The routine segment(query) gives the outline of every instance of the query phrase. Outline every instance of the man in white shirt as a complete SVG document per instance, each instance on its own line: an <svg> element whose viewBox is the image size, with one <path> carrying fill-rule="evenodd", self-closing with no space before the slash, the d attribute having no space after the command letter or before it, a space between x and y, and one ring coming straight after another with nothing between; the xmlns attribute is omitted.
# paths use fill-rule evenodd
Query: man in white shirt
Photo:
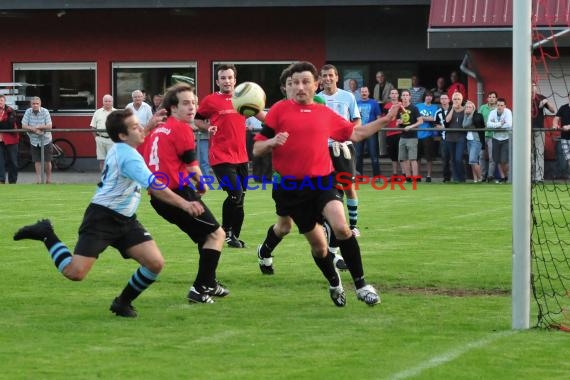
<svg viewBox="0 0 570 380"><path fill-rule="evenodd" d="M492 151L493 161L497 164L501 178L496 180L496 183L506 183L509 169L509 141L510 131L501 131L499 132L493 132ZM510 109L506 108L506 102L504 98L497 98L497 108L490 112L487 123L487 128L491 128L512 129L512 113Z"/></svg>
<svg viewBox="0 0 570 380"><path fill-rule="evenodd" d="M133 110L134 113L137 117L141 126L144 128L148 123L152 117L152 110L150 106L144 100L144 95L141 90L136 90L132 92L132 96L133 102L129 103L125 108L129 108Z"/></svg>
<svg viewBox="0 0 570 380"><path fill-rule="evenodd" d="M104 162L108 152L114 144L106 131L105 122L106 124L107 116L116 109L113 106L113 97L107 93L102 99L103 107L96 110L90 123L90 127L95 130L96 154L100 170L102 171L104 167Z"/></svg>

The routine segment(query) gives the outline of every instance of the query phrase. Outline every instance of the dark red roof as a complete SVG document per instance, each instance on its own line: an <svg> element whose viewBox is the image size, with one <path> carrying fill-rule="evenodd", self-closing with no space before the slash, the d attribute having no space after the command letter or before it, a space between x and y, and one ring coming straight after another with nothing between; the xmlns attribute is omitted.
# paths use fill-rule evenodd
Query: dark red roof
<svg viewBox="0 0 570 380"><path fill-rule="evenodd" d="M429 28L453 28L484 27L491 28L512 27L512 9L514 0L432 0L430 8ZM570 26L570 0L532 0L532 21L533 25L542 26Z"/></svg>

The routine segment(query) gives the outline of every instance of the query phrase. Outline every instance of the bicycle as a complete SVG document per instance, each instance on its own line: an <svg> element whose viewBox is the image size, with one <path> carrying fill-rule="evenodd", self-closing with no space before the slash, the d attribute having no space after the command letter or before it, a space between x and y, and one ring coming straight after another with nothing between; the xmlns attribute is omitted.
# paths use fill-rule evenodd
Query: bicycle
<svg viewBox="0 0 570 380"><path fill-rule="evenodd" d="M73 144L68 140L64 138L57 138L52 141L52 148L53 152L52 157L52 167L58 170L66 171L73 166L77 158L76 150ZM18 158L18 169L21 170L28 166L31 162L31 147L29 138L27 134L24 133L20 135Z"/></svg>

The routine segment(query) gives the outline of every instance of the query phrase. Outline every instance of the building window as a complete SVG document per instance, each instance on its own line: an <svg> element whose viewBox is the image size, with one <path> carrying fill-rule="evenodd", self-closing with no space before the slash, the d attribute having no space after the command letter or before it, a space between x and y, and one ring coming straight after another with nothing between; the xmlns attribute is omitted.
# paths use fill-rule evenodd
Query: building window
<svg viewBox="0 0 570 380"><path fill-rule="evenodd" d="M247 81L255 82L263 88L266 94L266 107L268 108L276 102L284 98L280 90L279 78L283 70L290 65L293 61L280 61L276 62L272 61L232 62L213 62L213 78L212 82L214 87L213 91L219 90L216 85L217 73L217 67L222 64L235 64L237 72L237 84Z"/></svg>
<svg viewBox="0 0 570 380"><path fill-rule="evenodd" d="M42 106L53 112L93 112L96 107L95 97L96 85L96 63L13 63L13 74L14 82L29 84L26 88L26 93L21 95L19 101L28 102L32 96L39 96L42 101ZM22 108L26 108L24 104Z"/></svg>
<svg viewBox="0 0 570 380"><path fill-rule="evenodd" d="M135 90L140 90L145 92L147 98L146 101L151 102L152 97L156 94L163 94L168 87L178 82L184 82L196 86L196 62L131 62L127 63L113 63L112 67L113 73L113 91L115 99L115 107L123 108L132 101L131 93Z"/></svg>

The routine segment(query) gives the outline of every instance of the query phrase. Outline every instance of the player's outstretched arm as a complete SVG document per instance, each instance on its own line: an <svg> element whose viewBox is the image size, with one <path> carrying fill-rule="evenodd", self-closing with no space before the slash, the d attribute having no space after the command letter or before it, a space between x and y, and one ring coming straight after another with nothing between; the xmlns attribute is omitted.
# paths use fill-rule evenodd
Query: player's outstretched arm
<svg viewBox="0 0 570 380"><path fill-rule="evenodd" d="M387 126L391 121L395 119L399 111L401 106L399 104L391 107L386 115L375 120L367 124L363 125L358 125L354 127L350 140L354 142L359 142L364 140L372 135L381 129Z"/></svg>

